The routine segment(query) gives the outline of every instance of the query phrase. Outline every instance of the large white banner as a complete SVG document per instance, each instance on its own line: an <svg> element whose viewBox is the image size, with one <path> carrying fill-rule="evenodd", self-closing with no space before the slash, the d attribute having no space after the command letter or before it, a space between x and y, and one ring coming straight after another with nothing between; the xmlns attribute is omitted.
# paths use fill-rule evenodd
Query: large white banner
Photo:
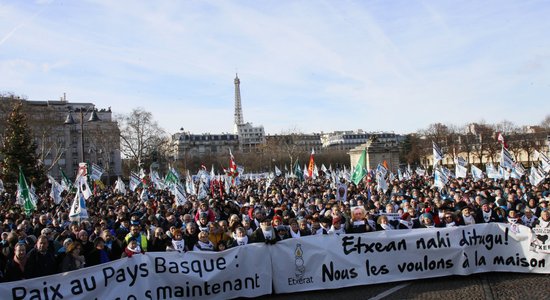
<svg viewBox="0 0 550 300"><path fill-rule="evenodd" d="M276 293L284 293L390 282L453 275L460 275L496 271L509 272L550 273L550 248L548 239L550 229L536 229L532 235L530 228L524 226L492 223L450 228L431 229L394 230L360 234L312 236L284 240L274 245L256 244L241 246L221 252L164 252L148 253L85 269L46 277L0 284L0 299L102 299L169 299L178 298L209 299L227 299L239 297L255 297L272 293L272 283Z"/></svg>
<svg viewBox="0 0 550 300"><path fill-rule="evenodd" d="M118 260L113 262L62 274L10 283L0 284L0 293L2 299L47 299L51 300L62 299L156 299L154 300L179 298L192 299L227 299L239 297L254 297L272 293L272 274L270 258L263 245L249 245L231 249L221 253L193 252L182 253L174 252L152 252Z"/></svg>
<svg viewBox="0 0 550 300"><path fill-rule="evenodd" d="M362 234L316 236L285 240L270 247L273 265L274 293L284 293L380 283L453 275L464 275L494 271L549 273L550 254L530 251L531 233L529 227L500 224L480 224L469 226L435 229L394 230Z"/></svg>

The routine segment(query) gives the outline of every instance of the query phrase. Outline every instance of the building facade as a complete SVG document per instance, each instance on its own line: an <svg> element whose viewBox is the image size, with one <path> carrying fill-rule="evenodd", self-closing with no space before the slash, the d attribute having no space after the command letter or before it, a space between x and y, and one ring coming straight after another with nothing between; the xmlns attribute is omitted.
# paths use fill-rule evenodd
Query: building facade
<svg viewBox="0 0 550 300"><path fill-rule="evenodd" d="M65 97L57 101L36 101L17 99L0 99L0 135L5 125L1 122L6 122L7 116L16 102L22 102L22 110L27 116L27 121L37 146L37 153L49 174L58 179L61 177L61 169L70 178L74 178L80 162L85 161L89 163L94 163L102 167L106 172L105 176L115 177L121 174L120 133L117 122L113 120L110 108L97 110L93 103L82 103L68 102ZM87 122L94 110L98 118L97 122ZM65 124L68 119L72 119L74 124ZM83 117L82 124L80 116Z"/></svg>

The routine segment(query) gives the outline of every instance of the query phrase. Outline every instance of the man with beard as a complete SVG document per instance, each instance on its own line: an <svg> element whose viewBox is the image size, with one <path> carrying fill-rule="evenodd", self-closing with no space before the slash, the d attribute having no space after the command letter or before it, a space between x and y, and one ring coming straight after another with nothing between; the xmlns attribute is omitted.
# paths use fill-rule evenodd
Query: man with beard
<svg viewBox="0 0 550 300"><path fill-rule="evenodd" d="M252 243L258 243L275 244L280 238L274 230L270 218L266 217L260 221L260 227L253 232L250 239Z"/></svg>

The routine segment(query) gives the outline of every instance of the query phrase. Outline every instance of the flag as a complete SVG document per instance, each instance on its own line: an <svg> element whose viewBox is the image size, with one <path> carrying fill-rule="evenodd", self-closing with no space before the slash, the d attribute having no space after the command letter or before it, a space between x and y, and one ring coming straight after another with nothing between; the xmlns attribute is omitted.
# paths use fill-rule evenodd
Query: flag
<svg viewBox="0 0 550 300"><path fill-rule="evenodd" d="M425 170L419 167L417 167L417 169L415 171L416 174L421 177L425 176L426 172Z"/></svg>
<svg viewBox="0 0 550 300"><path fill-rule="evenodd" d="M90 198L92 196L92 192L88 184L87 177L88 176L80 176L77 180L78 190L79 188L80 192L86 200Z"/></svg>
<svg viewBox="0 0 550 300"><path fill-rule="evenodd" d="M174 192L176 206L180 206L185 204L186 201L187 203L187 199L185 195L185 189L179 184L175 184L174 187L173 194Z"/></svg>
<svg viewBox="0 0 550 300"><path fill-rule="evenodd" d="M463 166L461 167L466 167L468 163L467 162L465 159L459 156L455 158L455 164L458 165Z"/></svg>
<svg viewBox="0 0 550 300"><path fill-rule="evenodd" d="M3 193L5 190L2 180L0 178L0 193Z"/></svg>
<svg viewBox="0 0 550 300"><path fill-rule="evenodd" d="M502 166L504 168L513 169L515 163L513 158L509 151L503 146L501 151L500 166Z"/></svg>
<svg viewBox="0 0 550 300"><path fill-rule="evenodd" d="M459 164L456 164L456 171L455 169L456 177L459 178L466 178L467 176L467 169L466 167Z"/></svg>
<svg viewBox="0 0 550 300"><path fill-rule="evenodd" d="M382 164L387 171L389 169L388 164L386 160L385 159L382 163Z"/></svg>
<svg viewBox="0 0 550 300"><path fill-rule="evenodd" d="M229 171L225 173L231 178L231 184L234 185L235 185L236 178L239 176L239 171L237 165L236 165L234 157L231 151L231 149L229 149L230 158L229 167Z"/></svg>
<svg viewBox="0 0 550 300"><path fill-rule="evenodd" d="M439 168L435 168L434 173L434 186L435 186L441 190L444 188L448 181L448 178L446 174Z"/></svg>
<svg viewBox="0 0 550 300"><path fill-rule="evenodd" d="M547 173L550 172L550 160L548 157L548 156L541 152L538 152L536 149L535 151L535 160L540 160L542 169Z"/></svg>
<svg viewBox="0 0 550 300"><path fill-rule="evenodd" d="M312 178L313 177L314 165L314 155L315 153L313 147L310 156L310 158L307 170L308 172L308 177Z"/></svg>
<svg viewBox="0 0 550 300"><path fill-rule="evenodd" d="M297 158L295 162L293 168L294 174L300 181L303 180L303 174L299 164L299 160Z"/></svg>
<svg viewBox="0 0 550 300"><path fill-rule="evenodd" d="M29 215L33 211L36 209L37 203L37 198L31 193L21 168L19 168L19 178L17 194L17 203L24 208L25 214Z"/></svg>
<svg viewBox="0 0 550 300"><path fill-rule="evenodd" d="M132 192L134 192L142 182L140 180L139 175L133 172L130 173L129 187Z"/></svg>
<svg viewBox="0 0 550 300"><path fill-rule="evenodd" d="M525 175L525 170L524 166L520 163L516 163L513 169L512 170L511 177L517 179L521 179L522 176Z"/></svg>
<svg viewBox="0 0 550 300"><path fill-rule="evenodd" d="M105 172L104 169L97 165L93 163L92 164L92 170L91 179L95 181L100 179L103 173Z"/></svg>
<svg viewBox="0 0 550 300"><path fill-rule="evenodd" d="M493 179L499 179L501 178L501 174L499 173L497 169L496 170L492 163L487 163L486 165L486 169L487 177Z"/></svg>
<svg viewBox="0 0 550 300"><path fill-rule="evenodd" d="M497 141L502 144L503 147L507 149L508 147L507 143L506 143L502 134L502 133L499 132L497 137Z"/></svg>
<svg viewBox="0 0 550 300"><path fill-rule="evenodd" d="M276 166L275 167L275 176L277 176L277 177L282 175L282 173L280 169Z"/></svg>
<svg viewBox="0 0 550 300"><path fill-rule="evenodd" d="M80 188L80 186L78 186L77 191L70 210L69 217L71 221L75 221L80 222L83 220L88 219L88 215L86 206L85 197Z"/></svg>
<svg viewBox="0 0 550 300"><path fill-rule="evenodd" d="M140 194L140 200L144 202L147 202L148 200L148 192L146 187L143 187Z"/></svg>
<svg viewBox="0 0 550 300"><path fill-rule="evenodd" d="M64 190L70 193L74 191L74 186L73 184L66 175L62 169L60 169L62 177L61 184Z"/></svg>
<svg viewBox="0 0 550 300"><path fill-rule="evenodd" d="M195 195L197 194L196 191L192 176L189 173L189 171L187 171L186 182L185 180L186 186L186 190L187 194L191 195Z"/></svg>
<svg viewBox="0 0 550 300"><path fill-rule="evenodd" d="M434 164L435 165L440 161L443 159L444 155L440 147L433 141L432 142L433 146L433 150Z"/></svg>
<svg viewBox="0 0 550 300"><path fill-rule="evenodd" d="M63 193L63 188L52 176L48 174L48 176L47 174L48 180L51 185L50 197L55 201L53 202L57 205L60 204L62 200L61 195L62 191Z"/></svg>
<svg viewBox="0 0 550 300"><path fill-rule="evenodd" d="M534 186L536 186L541 182L544 180L544 173L540 169L533 166L534 167L531 167L529 179L530 183Z"/></svg>
<svg viewBox="0 0 550 300"><path fill-rule="evenodd" d="M481 170L482 169L477 168L476 166L472 164L471 167L471 171L474 182L476 182L483 178L483 174Z"/></svg>
<svg viewBox="0 0 550 300"><path fill-rule="evenodd" d="M376 174L380 174L384 179L386 176L388 171L386 167L381 164L378 164L376 171Z"/></svg>
<svg viewBox="0 0 550 300"><path fill-rule="evenodd" d="M498 171L499 175L501 179L508 180L510 177L510 173L504 168L500 165L499 164Z"/></svg>
<svg viewBox="0 0 550 300"><path fill-rule="evenodd" d="M385 178L383 177L381 173L377 173L376 175L376 179L378 184L378 190L380 190L384 192L385 194L388 189L388 185Z"/></svg>
<svg viewBox="0 0 550 300"><path fill-rule="evenodd" d="M174 185L179 183L179 176L176 175L175 170L174 170L171 168L169 168L169 169L166 176L165 175L164 184L169 186Z"/></svg>
<svg viewBox="0 0 550 300"><path fill-rule="evenodd" d="M403 181L404 179L403 173L402 173L401 169L398 169L398 177L399 181Z"/></svg>
<svg viewBox="0 0 550 300"><path fill-rule="evenodd" d="M366 149L364 149L353 172L351 176L351 181L355 183L354 184L358 185L361 180L365 177L367 173L364 167L365 166L366 156Z"/></svg>
<svg viewBox="0 0 550 300"><path fill-rule="evenodd" d="M115 183L115 192L117 192L121 194L126 194L126 189L125 185L120 176L118 176L118 178L116 182Z"/></svg>

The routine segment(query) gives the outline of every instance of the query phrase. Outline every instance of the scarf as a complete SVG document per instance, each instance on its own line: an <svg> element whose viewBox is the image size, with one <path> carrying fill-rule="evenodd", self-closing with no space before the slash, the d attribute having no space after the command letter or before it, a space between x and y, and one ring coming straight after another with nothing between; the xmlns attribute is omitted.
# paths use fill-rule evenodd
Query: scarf
<svg viewBox="0 0 550 300"><path fill-rule="evenodd" d="M482 211L483 217L485 222L489 222L491 218L492 212L490 211L488 212Z"/></svg>
<svg viewBox="0 0 550 300"><path fill-rule="evenodd" d="M261 229L263 234L266 241L268 240L272 240L274 238L274 234L273 229L270 225L267 230Z"/></svg>
<svg viewBox="0 0 550 300"><path fill-rule="evenodd" d="M457 226L455 222L453 221L454 222L446 223L446 227L456 227Z"/></svg>
<svg viewBox="0 0 550 300"><path fill-rule="evenodd" d="M539 219L539 227L544 228L549 228L550 226L550 221L545 221L541 219Z"/></svg>
<svg viewBox="0 0 550 300"><path fill-rule="evenodd" d="M301 237L300 230L299 230L295 233L292 229L290 230L289 231L292 238L297 238Z"/></svg>
<svg viewBox="0 0 550 300"><path fill-rule="evenodd" d="M243 236L245 237L236 237L236 241L238 246L242 246L248 244L248 236Z"/></svg>
<svg viewBox="0 0 550 300"><path fill-rule="evenodd" d="M214 245L209 241L206 243L203 242L199 240L197 243L197 248L198 248L202 251L214 251Z"/></svg>
<svg viewBox="0 0 550 300"><path fill-rule="evenodd" d="M174 240L172 240L172 245L175 251L180 251L180 252L185 250L185 241L183 240L178 240L180 241Z"/></svg>
<svg viewBox="0 0 550 300"><path fill-rule="evenodd" d="M124 251L128 257L132 257L135 254L141 254L141 249L139 245L137 245L136 248L133 249L129 247L126 247Z"/></svg>
<svg viewBox="0 0 550 300"><path fill-rule="evenodd" d="M463 218L465 225L468 225L475 224L475 220L473 216L471 215L467 216L463 216Z"/></svg>
<svg viewBox="0 0 550 300"><path fill-rule="evenodd" d="M380 224L381 228L384 230L390 230L395 229L389 224Z"/></svg>
<svg viewBox="0 0 550 300"><path fill-rule="evenodd" d="M409 229L412 229L413 225L412 219L411 221L402 220L398 221Z"/></svg>

